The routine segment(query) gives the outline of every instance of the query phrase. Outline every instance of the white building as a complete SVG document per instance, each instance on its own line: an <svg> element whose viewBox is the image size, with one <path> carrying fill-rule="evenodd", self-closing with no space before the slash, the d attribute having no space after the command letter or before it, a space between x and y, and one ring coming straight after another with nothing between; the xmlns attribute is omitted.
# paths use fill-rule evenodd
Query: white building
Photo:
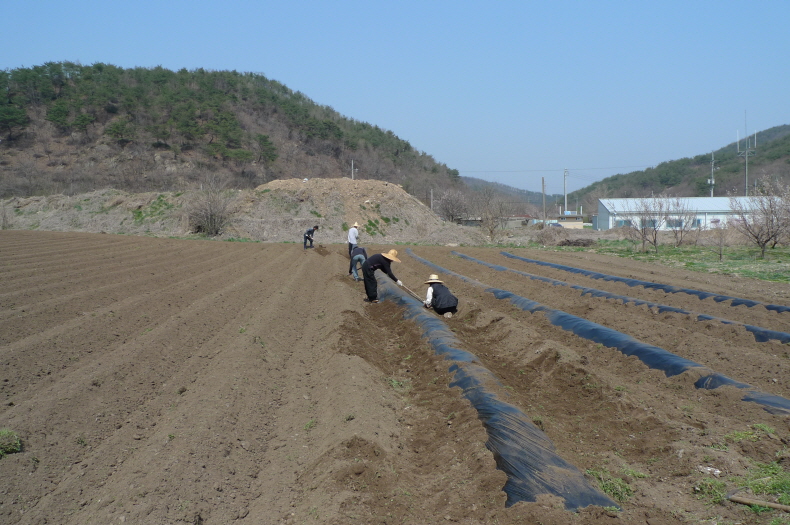
<svg viewBox="0 0 790 525"><path fill-rule="evenodd" d="M708 229L726 225L729 219L736 217L731 207L729 197L700 197L666 198L656 197L654 198L627 198L599 199L598 206L597 230L605 230L629 225L629 221L637 220L646 213L642 211L645 201L657 201L657 208L664 209L667 213L661 229L668 230L678 227L677 221L683 221L682 217L673 215L672 210L676 208L679 200L682 207L686 209L689 215L693 214L693 228ZM752 197L733 197L745 208L749 208Z"/></svg>

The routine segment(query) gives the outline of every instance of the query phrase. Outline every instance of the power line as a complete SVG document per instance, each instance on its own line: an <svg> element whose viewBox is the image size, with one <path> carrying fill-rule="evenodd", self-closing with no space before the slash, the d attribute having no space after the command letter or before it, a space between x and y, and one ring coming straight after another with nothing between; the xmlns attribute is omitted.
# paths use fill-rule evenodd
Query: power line
<svg viewBox="0 0 790 525"><path fill-rule="evenodd" d="M516 173L539 172L554 172L563 171L564 169L558 169L533 169L511 170L467 170L459 169L459 172L466 173ZM643 169L653 167L651 166L643 166L629 166L607 167L585 168L568 168L569 170L580 171L598 170L621 169L636 169L641 168Z"/></svg>
<svg viewBox="0 0 790 525"><path fill-rule="evenodd" d="M600 178L594 175L590 174L583 175L577 174L570 172L572 173L568 173L568 177L576 179L591 180L601 180Z"/></svg>

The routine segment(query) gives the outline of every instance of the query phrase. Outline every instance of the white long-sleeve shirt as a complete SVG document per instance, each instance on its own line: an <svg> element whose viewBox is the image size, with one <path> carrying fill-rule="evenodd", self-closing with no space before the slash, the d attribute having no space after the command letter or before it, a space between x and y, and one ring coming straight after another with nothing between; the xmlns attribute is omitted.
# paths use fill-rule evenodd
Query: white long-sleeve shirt
<svg viewBox="0 0 790 525"><path fill-rule="evenodd" d="M433 287L429 286L427 291L425 303L424 303L426 307L430 307L432 302L433 294Z"/></svg>
<svg viewBox="0 0 790 525"><path fill-rule="evenodd" d="M351 227L348 232L348 242L351 244L358 244L357 242L359 233L357 228L353 227Z"/></svg>

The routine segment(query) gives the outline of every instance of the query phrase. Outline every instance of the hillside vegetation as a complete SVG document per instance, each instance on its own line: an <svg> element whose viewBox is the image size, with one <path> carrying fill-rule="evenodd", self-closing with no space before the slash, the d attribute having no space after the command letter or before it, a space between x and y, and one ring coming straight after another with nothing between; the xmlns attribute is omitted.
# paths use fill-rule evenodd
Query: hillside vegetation
<svg viewBox="0 0 790 525"><path fill-rule="evenodd" d="M710 196L711 188L707 181L711 178L711 154L714 161L714 196L743 195L745 183L745 160L737 154L746 147L746 141L742 140L740 144L732 143L713 152L661 163L652 168L608 177L570 194L569 197L584 202L587 209L597 209L597 200L601 198L640 197L664 193L676 196ZM754 147L754 134L749 139L754 155L749 157L749 185L751 189L763 176L786 183L790 182L790 125L782 125L757 133L757 148Z"/></svg>
<svg viewBox="0 0 790 525"><path fill-rule="evenodd" d="M460 185L459 174L390 132L371 124L347 118L276 81L259 74L230 71L185 70L171 71L161 67L127 69L100 63L87 66L70 62L52 62L39 66L0 71L0 156L0 197L58 194L72 195L107 188L136 192L181 190L210 172L224 174L234 188L252 188L275 179L350 176L353 159L356 177L397 183L414 195L424 198L432 188L438 190Z"/></svg>

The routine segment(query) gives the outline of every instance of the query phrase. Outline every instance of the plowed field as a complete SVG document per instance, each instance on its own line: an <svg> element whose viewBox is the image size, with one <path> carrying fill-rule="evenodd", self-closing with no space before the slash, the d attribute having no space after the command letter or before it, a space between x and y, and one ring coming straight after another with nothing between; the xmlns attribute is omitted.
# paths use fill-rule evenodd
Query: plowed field
<svg viewBox="0 0 790 525"><path fill-rule="evenodd" d="M0 458L0 524L213 524L522 523L648 523L652 525L684 522L769 523L780 511L758 515L736 503L710 504L706 478L727 482L758 462L777 462L790 469L788 418L741 399L742 392L731 387L700 391L689 373L669 377L618 351L587 341L455 277L441 276L461 301L459 315L445 321L467 348L505 384L512 402L546 432L560 456L583 471L606 471L628 483L633 491L618 511L590 507L571 514L554 495L505 508L504 477L486 446L487 435L474 410L449 383L448 366L421 337L421 331L394 302L364 303L362 283L349 278L345 244L304 251L300 245L191 241L94 234L1 231L0 240L0 425L21 435L24 451ZM775 341L759 343L744 328L582 295L578 291L495 270L452 255L453 248L413 246L412 253L458 273L620 331L774 395L790 398L790 348ZM790 286L689 272L589 254L554 253L522 249L514 254L612 274L780 304L790 304ZM790 315L596 280L506 258L497 249L454 248L470 256L517 270L790 333ZM412 290L424 295L423 281L433 272L401 247L392 271ZM369 253L393 247L372 246Z"/></svg>

